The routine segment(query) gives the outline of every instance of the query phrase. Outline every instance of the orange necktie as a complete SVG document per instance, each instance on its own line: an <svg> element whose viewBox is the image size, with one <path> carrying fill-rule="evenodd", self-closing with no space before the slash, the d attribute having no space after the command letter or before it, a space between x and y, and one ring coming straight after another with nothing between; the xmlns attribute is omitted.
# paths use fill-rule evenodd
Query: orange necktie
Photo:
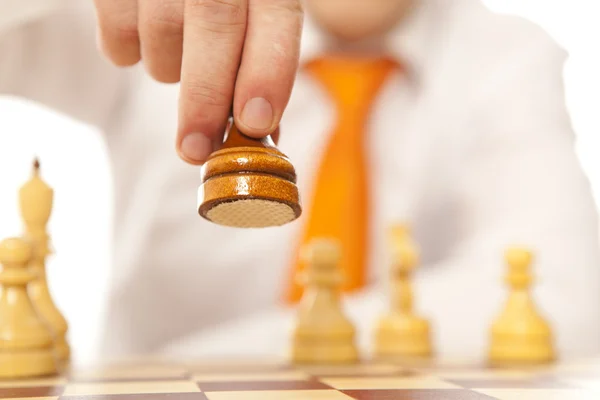
<svg viewBox="0 0 600 400"><path fill-rule="evenodd" d="M385 59L320 59L307 65L308 72L320 82L333 101L337 111L337 120L316 176L311 206L307 210L309 214L305 233L300 244L301 247L315 237L325 237L338 240L341 247L341 269L344 274L344 291L350 291L362 288L366 283L369 240L369 212L368 161L365 156L365 131L371 106L375 98L387 77L396 65L393 61ZM298 255L297 263L292 271L292 281L287 295L289 302L297 302L303 295L302 286L297 281L297 275L306 268Z"/></svg>

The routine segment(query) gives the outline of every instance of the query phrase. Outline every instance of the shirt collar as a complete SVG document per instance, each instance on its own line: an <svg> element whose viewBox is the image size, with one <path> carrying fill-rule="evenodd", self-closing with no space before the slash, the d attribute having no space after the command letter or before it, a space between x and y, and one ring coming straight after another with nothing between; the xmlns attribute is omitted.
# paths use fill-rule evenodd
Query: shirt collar
<svg viewBox="0 0 600 400"><path fill-rule="evenodd" d="M392 59L400 64L408 75L417 79L424 66L428 48L428 39L434 25L432 19L436 13L432 11L432 4L427 0L419 0L405 18L405 19L383 37L385 53L383 55ZM301 68L314 59L328 55L332 48L332 38L322 31L308 13L305 18L300 57L300 64Z"/></svg>

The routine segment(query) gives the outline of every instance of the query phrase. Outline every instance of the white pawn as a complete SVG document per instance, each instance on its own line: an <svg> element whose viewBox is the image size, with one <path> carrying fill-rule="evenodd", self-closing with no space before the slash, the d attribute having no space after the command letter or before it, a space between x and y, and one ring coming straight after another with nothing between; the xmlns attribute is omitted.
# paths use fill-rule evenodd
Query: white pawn
<svg viewBox="0 0 600 400"><path fill-rule="evenodd" d="M537 310L530 293L530 287L533 279L530 270L533 256L530 251L520 248L509 248L506 253L506 259L509 269L506 280L510 288L510 293L504 308L492 326L489 354L490 362L495 365L524 364L541 364L550 362L555 359L555 354L552 331L548 323Z"/></svg>
<svg viewBox="0 0 600 400"><path fill-rule="evenodd" d="M405 359L418 360L430 357L433 352L429 321L415 313L413 302L413 293L411 281L411 276L418 263L419 256L417 246L412 240L408 228L399 224L391 229L390 238L393 260L391 271L391 307L389 313L381 318L375 330L375 355L380 359Z"/></svg>
<svg viewBox="0 0 600 400"><path fill-rule="evenodd" d="M27 292L27 285L36 278L26 267L32 256L32 247L22 239L12 238L0 242L0 262L4 267L0 274L0 378L25 378L53 374L57 372L58 364L54 351L54 340L50 329L37 313Z"/></svg>
<svg viewBox="0 0 600 400"><path fill-rule="evenodd" d="M343 312L339 297L342 275L339 269L339 248L335 242L327 239L318 239L311 242L304 255L307 259L308 266L302 282L307 286L299 306L299 314L293 337L292 360L296 363L329 364L352 363L358 360L358 353L355 343L355 330L352 324Z"/></svg>

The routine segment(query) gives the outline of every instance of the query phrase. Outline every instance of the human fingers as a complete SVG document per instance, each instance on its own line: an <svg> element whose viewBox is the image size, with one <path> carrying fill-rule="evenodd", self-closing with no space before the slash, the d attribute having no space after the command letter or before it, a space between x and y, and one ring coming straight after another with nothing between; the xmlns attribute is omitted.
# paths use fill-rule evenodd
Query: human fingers
<svg viewBox="0 0 600 400"><path fill-rule="evenodd" d="M243 48L247 17L247 0L185 0L184 21L184 34L178 133L176 146L182 159L193 164L202 164L222 139L232 105L234 88Z"/></svg>
<svg viewBox="0 0 600 400"><path fill-rule="evenodd" d="M248 11L248 23L243 54L236 82L234 104L234 116L237 126L250 136L262 137L272 133L279 124L290 97L298 66L303 20L303 12L300 0L249 0Z"/></svg>
<svg viewBox="0 0 600 400"><path fill-rule="evenodd" d="M148 73L156 80L165 83L174 83L180 80L183 44L184 8L184 0L144 0L139 2L138 17L138 27L141 44L141 56Z"/></svg>
<svg viewBox="0 0 600 400"><path fill-rule="evenodd" d="M137 26L137 0L94 0L98 22L99 40L99 46L104 55L115 64L119 66L128 66L136 64L140 59L140 43Z"/></svg>

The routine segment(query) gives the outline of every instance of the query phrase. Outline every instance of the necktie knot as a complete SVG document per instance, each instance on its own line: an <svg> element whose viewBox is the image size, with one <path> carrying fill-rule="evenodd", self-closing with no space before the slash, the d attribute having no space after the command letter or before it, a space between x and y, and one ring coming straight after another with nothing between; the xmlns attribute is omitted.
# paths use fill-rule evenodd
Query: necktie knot
<svg viewBox="0 0 600 400"><path fill-rule="evenodd" d="M307 65L307 70L323 87L334 102L341 114L348 112L354 113L358 112L366 115L377 94L389 75L396 66L395 62L389 59L333 58L328 57L315 60Z"/></svg>

